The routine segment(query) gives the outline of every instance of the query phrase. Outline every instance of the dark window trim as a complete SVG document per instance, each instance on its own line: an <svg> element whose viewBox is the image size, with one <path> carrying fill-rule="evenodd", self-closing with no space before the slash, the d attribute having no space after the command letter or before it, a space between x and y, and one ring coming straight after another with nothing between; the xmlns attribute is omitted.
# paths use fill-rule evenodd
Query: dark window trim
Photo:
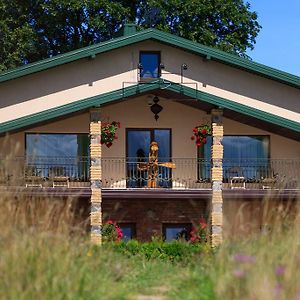
<svg viewBox="0 0 300 300"><path fill-rule="evenodd" d="M169 227L174 228L178 228L185 227L187 229L188 233L187 239L189 240L190 236L190 232L192 231L192 223L162 223L162 236L165 241L166 239L166 228Z"/></svg>
<svg viewBox="0 0 300 300"><path fill-rule="evenodd" d="M145 50L147 51L141 50L139 53L139 63L141 63L141 57L143 53L148 54L154 54L158 55L158 76L157 78L160 78L161 76L161 70L160 66L161 62L161 51L157 51ZM139 80L142 81L148 81L146 80L156 79L154 78L145 78L141 76L140 72L139 71Z"/></svg>

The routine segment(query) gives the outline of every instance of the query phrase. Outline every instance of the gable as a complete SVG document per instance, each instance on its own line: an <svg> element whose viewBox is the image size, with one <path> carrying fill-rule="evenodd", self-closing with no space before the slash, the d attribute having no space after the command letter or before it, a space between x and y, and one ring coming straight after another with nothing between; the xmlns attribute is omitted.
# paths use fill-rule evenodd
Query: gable
<svg viewBox="0 0 300 300"><path fill-rule="evenodd" d="M20 67L0 74L0 82L14 79L20 77L68 63L84 58L93 58L98 54L102 53L147 40L155 40L162 43L185 50L205 58L205 59L217 61L241 69L260 75L285 84L300 88L300 77L245 59L239 57L210 47L205 46L171 34L154 29L148 29L126 36L114 39L70 52Z"/></svg>

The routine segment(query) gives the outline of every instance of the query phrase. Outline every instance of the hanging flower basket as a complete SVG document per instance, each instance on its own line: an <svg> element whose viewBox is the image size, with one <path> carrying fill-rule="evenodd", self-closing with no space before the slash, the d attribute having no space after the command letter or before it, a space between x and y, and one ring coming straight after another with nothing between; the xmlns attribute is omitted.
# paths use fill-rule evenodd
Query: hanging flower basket
<svg viewBox="0 0 300 300"><path fill-rule="evenodd" d="M207 125L202 125L194 127L193 132L194 135L191 138L191 140L195 140L197 147L202 147L207 141L207 137L212 134L212 130L211 126L206 124Z"/></svg>
<svg viewBox="0 0 300 300"><path fill-rule="evenodd" d="M120 128L120 122L113 121L111 122L103 122L101 126L101 144L105 144L108 148L112 146L113 142L119 137L116 134L117 129Z"/></svg>

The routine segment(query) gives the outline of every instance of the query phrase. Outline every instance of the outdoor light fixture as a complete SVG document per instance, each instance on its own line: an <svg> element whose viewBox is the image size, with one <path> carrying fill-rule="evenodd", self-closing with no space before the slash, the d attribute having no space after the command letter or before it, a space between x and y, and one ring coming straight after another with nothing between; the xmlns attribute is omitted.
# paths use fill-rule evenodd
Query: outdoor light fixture
<svg viewBox="0 0 300 300"><path fill-rule="evenodd" d="M181 66L182 70L187 70L188 68L187 64L183 63Z"/></svg>
<svg viewBox="0 0 300 300"><path fill-rule="evenodd" d="M143 68L142 63L138 63L137 68L140 70L144 69Z"/></svg>
<svg viewBox="0 0 300 300"><path fill-rule="evenodd" d="M187 64L183 63L181 66L181 83L183 83L183 72L188 69L188 68Z"/></svg>
<svg viewBox="0 0 300 300"><path fill-rule="evenodd" d="M154 115L155 120L157 121L159 117L158 114L162 111L163 107L162 106L158 104L159 100L159 99L156 95L153 99L154 104L153 105L152 104L150 108L152 112Z"/></svg>
<svg viewBox="0 0 300 300"><path fill-rule="evenodd" d="M160 63L159 68L160 66L160 70L165 69L165 65L162 63Z"/></svg>

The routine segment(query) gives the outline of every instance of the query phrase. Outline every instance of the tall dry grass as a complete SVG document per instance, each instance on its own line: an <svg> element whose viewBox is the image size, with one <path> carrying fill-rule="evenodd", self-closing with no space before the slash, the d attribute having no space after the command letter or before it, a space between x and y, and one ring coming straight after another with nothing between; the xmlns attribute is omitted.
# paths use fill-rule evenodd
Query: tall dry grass
<svg viewBox="0 0 300 300"><path fill-rule="evenodd" d="M274 206L275 199L268 198L264 200L263 224L269 224L258 234L236 240L227 240L219 250L215 260L211 274L215 284L215 290L216 294L219 299L250 299L256 300L287 299L300 300L300 223L299 204L296 199Z"/></svg>

